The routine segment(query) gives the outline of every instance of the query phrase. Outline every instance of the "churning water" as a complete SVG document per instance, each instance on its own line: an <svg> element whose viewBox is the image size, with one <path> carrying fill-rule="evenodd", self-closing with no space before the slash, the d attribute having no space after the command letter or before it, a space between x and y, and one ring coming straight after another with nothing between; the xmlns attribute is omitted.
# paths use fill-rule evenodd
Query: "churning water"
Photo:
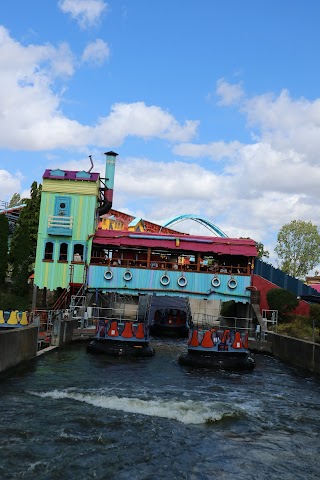
<svg viewBox="0 0 320 480"><path fill-rule="evenodd" d="M158 341L154 343L156 357L143 359L111 358L103 355L95 356L86 353L85 344L79 344L47 354L28 364L0 382L1 421L0 426L0 479L70 480L97 479L138 480L177 479L205 480L210 479L320 479L320 379L304 375L271 357L256 354L256 368L253 372L239 373L190 369L178 365L177 358L185 348L185 341Z"/></svg>

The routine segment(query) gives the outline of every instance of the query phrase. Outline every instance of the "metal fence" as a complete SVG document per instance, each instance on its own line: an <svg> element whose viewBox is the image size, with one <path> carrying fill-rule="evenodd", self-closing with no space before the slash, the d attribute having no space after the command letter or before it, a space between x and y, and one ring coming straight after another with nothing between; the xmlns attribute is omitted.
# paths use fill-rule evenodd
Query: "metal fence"
<svg viewBox="0 0 320 480"><path fill-rule="evenodd" d="M195 313L193 316L193 327L202 330L214 328L223 329L233 329L244 333L248 332L250 334L254 334L254 328L252 318L246 317L234 317L218 316L214 316L202 313Z"/></svg>
<svg viewBox="0 0 320 480"><path fill-rule="evenodd" d="M264 262L262 260L256 259L254 269L254 273L273 283L279 287L288 290L292 292L297 296L306 295L320 295L316 290L297 279L286 274L280 270L276 268L271 265Z"/></svg>

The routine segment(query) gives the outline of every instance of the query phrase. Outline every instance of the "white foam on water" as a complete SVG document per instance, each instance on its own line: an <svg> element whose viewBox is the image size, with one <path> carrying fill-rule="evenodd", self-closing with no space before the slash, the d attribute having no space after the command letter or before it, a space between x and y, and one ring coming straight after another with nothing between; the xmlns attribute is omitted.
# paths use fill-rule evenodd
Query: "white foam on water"
<svg viewBox="0 0 320 480"><path fill-rule="evenodd" d="M63 399L70 399L86 403L97 407L130 413L170 419L178 421L187 424L202 424L215 422L227 417L238 417L244 414L245 410L239 406L231 406L221 402L205 402L190 400L183 401L159 399L153 400L144 400L137 398L119 397L115 395L109 396L93 393L78 393L71 391L64 391L54 390L47 392L29 392L30 394L44 398L48 397L56 400Z"/></svg>

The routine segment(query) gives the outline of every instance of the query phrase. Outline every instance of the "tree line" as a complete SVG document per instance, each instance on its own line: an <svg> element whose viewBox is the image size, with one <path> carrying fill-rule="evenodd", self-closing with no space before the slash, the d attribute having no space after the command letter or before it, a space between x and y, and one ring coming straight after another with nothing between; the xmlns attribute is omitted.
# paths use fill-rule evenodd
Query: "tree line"
<svg viewBox="0 0 320 480"><path fill-rule="evenodd" d="M36 252L41 193L42 185L34 181L31 186L30 194L30 198L21 198L19 194L15 193L10 201L9 206L25 205L20 212L19 218L14 229L12 222L4 215L0 215L0 287L2 295L0 309L7 308L11 300L10 294L17 297L19 304L28 302L28 294L29 292L28 279L34 268ZM6 282L8 277L10 277L10 281Z"/></svg>

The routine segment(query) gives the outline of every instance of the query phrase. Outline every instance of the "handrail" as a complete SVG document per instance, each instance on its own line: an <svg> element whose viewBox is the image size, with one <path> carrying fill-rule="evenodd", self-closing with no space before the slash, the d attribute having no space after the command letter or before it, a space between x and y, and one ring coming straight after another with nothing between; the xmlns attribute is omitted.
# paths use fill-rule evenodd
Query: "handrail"
<svg viewBox="0 0 320 480"><path fill-rule="evenodd" d="M73 224L74 217L66 216L59 216L49 215L48 220L48 227L71 228L72 228Z"/></svg>
<svg viewBox="0 0 320 480"><path fill-rule="evenodd" d="M58 299L57 299L52 308L52 310L59 310L63 305L63 304L68 296L69 292L69 287L65 289L64 289L62 293Z"/></svg>
<svg viewBox="0 0 320 480"><path fill-rule="evenodd" d="M91 257L91 263L95 265L94 260L98 261L97 265L104 265L112 267L133 268L149 268L161 270L174 270L188 272L188 271L195 272L214 274L218 275L222 274L233 275L245 275L247 276L251 274L251 270L250 265L245 266L225 265L220 265L219 267L215 267L212 265L200 265L200 267L195 263L187 264L183 264L175 262L167 262L160 259L150 259L149 266L147 260L135 260L131 258L122 258L119 263L118 259L105 259L102 257Z"/></svg>

